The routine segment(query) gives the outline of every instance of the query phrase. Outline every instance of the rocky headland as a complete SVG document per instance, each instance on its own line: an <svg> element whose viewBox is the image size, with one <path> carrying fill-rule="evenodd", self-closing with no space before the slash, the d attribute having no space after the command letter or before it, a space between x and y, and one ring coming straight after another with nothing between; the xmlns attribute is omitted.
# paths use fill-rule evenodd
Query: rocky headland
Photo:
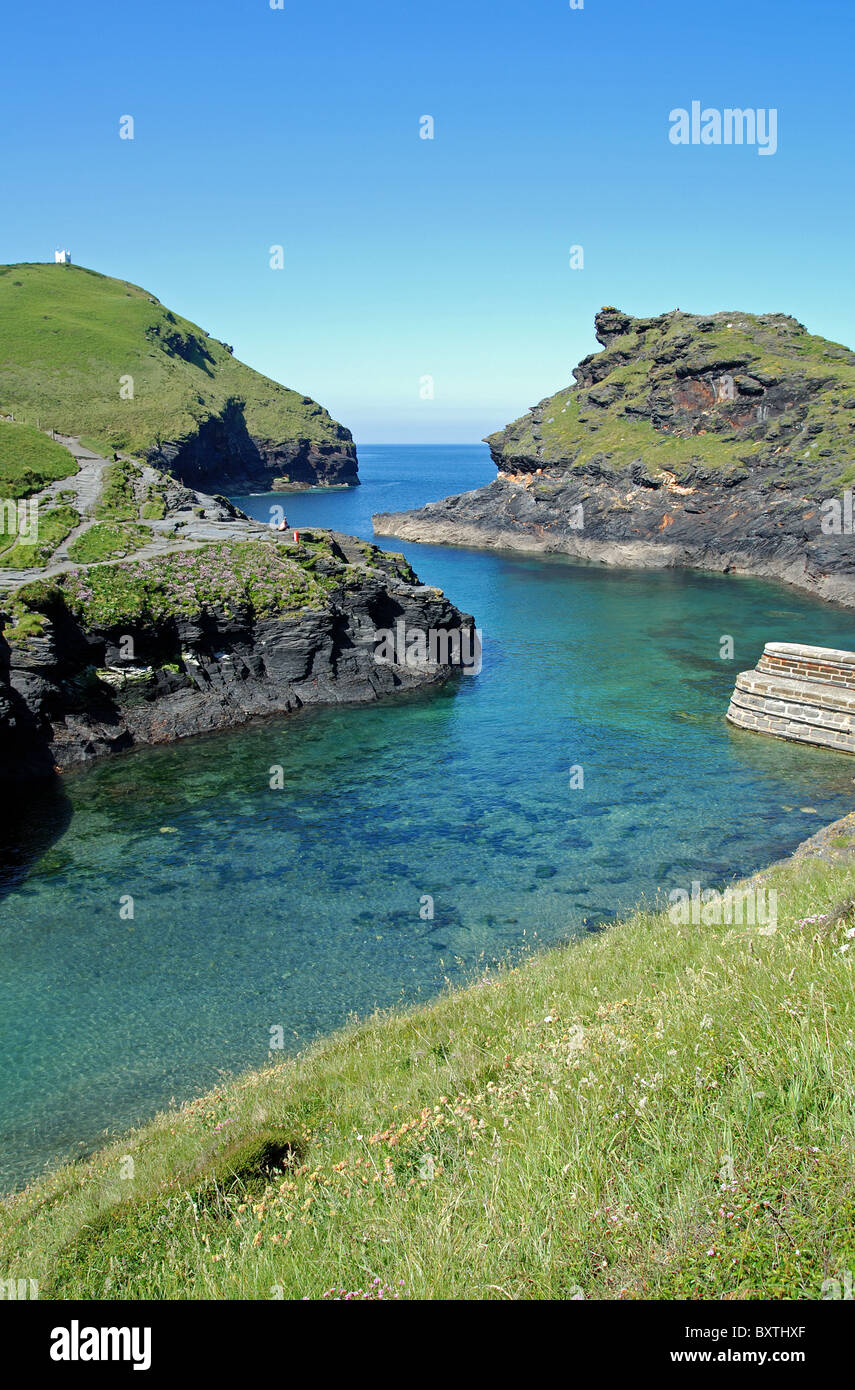
<svg viewBox="0 0 855 1390"><path fill-rule="evenodd" d="M23 425L0 424L0 458L28 459L30 499L39 503L38 537L0 533L0 779L22 780L51 774L114 752L238 726L257 716L288 712L310 704L366 701L445 680L455 667L453 646L448 661L377 660L377 634L403 624L407 632L466 632L473 620L453 607L439 589L422 586L404 558L332 531L278 532L245 516L225 499L189 489L170 476L126 455L109 461L73 439L52 440Z"/></svg>
<svg viewBox="0 0 855 1390"><path fill-rule="evenodd" d="M811 334L792 317L734 312L703 316L678 311L639 319L610 307L596 314L595 333L604 351L589 355L573 370L574 381L486 440L499 473L490 485L410 512L374 516L375 534L426 542L565 554L582 560L620 566L686 566L774 578L851 606L855 605L855 540L850 492L855 472L855 354L847 348Z"/></svg>

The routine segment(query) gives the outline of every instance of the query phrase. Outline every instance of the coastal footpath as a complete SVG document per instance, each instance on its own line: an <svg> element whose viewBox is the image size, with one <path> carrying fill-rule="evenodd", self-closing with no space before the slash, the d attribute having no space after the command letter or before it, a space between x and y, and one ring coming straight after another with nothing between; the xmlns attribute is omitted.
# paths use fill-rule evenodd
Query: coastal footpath
<svg viewBox="0 0 855 1390"><path fill-rule="evenodd" d="M792 317L723 312L707 317L675 311L650 318L635 318L609 306L595 316L595 333L604 350L586 357L573 371L575 382L543 400L526 415L487 439L499 475L490 485L410 512L375 515L375 534L415 541L562 554L590 562L629 567L690 567L783 580L828 600L855 606L855 542L851 488L855 473L855 353L810 333Z"/></svg>
<svg viewBox="0 0 855 1390"><path fill-rule="evenodd" d="M0 422L0 476L4 486L28 494L4 517L0 540L0 780L42 777L127 749L235 727L257 716L286 713L311 704L366 701L446 680L458 664L453 643L440 645L441 659L414 660L407 651L397 659L377 660L378 634L398 626L408 633L470 633L474 621L452 606L440 590L421 585L404 557L332 531L279 532L242 514L224 498L198 492L148 464L123 454L110 461L72 438L52 439L29 426Z"/></svg>
<svg viewBox="0 0 855 1390"><path fill-rule="evenodd" d="M855 1255L855 1172L850 1105L855 1083L855 816L851 814L742 887L777 903L773 921L675 922L667 912L648 911L511 968L481 971L471 984L422 1007L377 1015L304 1052L216 1088L0 1201L0 1270L29 1296L45 1299L451 1299L455 1300L712 1299L837 1299L850 1297Z"/></svg>

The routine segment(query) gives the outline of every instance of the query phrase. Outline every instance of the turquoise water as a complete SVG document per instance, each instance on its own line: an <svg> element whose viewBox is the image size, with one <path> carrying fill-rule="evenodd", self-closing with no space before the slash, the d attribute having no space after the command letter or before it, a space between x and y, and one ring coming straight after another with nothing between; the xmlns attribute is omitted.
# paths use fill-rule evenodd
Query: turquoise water
<svg viewBox="0 0 855 1390"><path fill-rule="evenodd" d="M845 611L766 583L678 572L613 571L515 555L416 546L389 540L387 548L404 549L424 581L441 585L484 629L483 672L437 691L369 707L316 710L230 734L128 755L66 778L55 794L16 804L1 835L4 897L0 905L0 1187L15 1186L61 1156L83 1153L102 1138L267 1057L271 1028L280 1025L292 1049L371 1007L427 995L508 951L566 939L637 903L697 878L711 887L782 855L826 820L851 809L854 765L846 757L763 739L730 728L723 718L736 671L754 664L766 639L799 640L854 647L855 619ZM330 525L371 537L370 516L478 485L494 475L485 449L361 448L362 488L352 491L286 496L289 523ZM735 638L735 662L718 659L722 634ZM282 497L242 500L259 517ZM285 768L285 790L269 790L269 767ZM120 918L120 898L134 896L134 920ZM583 767L585 788L572 789L569 767ZM419 915L424 894L434 898L433 921Z"/></svg>

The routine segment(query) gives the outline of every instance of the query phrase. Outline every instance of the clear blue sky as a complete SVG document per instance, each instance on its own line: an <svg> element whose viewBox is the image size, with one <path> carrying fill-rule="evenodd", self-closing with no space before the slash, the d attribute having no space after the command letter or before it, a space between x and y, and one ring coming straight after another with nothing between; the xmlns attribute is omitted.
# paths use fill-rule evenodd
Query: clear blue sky
<svg viewBox="0 0 855 1390"><path fill-rule="evenodd" d="M555 0L288 0L280 12L263 0L88 0L83 4L49 2L15 6L4 16L1 104L3 200L0 261L46 260L66 245L77 262L137 283L235 348L243 361L317 398L364 441L476 441L567 381L578 358L594 348L592 315L605 302L642 314L670 309L787 311L826 336L855 345L852 254L855 7L852 0L651 0L585 0L583 10ZM670 110L692 103L779 110L779 150L772 158L747 147L676 147L668 140ZM435 140L419 139L419 117L435 117ZM285 247L285 270L268 268L272 244ZM123 114L135 117L135 140L118 139ZM569 269L569 248L584 246L585 270ZM420 378L434 377L435 399L419 399Z"/></svg>

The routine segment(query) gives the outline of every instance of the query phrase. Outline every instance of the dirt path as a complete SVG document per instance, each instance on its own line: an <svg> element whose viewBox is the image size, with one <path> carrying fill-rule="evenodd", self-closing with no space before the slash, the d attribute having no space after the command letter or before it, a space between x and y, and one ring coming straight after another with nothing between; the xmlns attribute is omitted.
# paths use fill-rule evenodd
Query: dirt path
<svg viewBox="0 0 855 1390"><path fill-rule="evenodd" d="M246 541L268 530L263 524L243 521L213 521L181 514L182 532L180 536L175 533L176 514L161 520L140 520L135 524L151 531L152 541L122 557L117 556L88 563L75 562L70 558L69 547L96 522L95 514L111 461L82 445L77 437L54 434L54 439L66 448L78 464L78 473L52 483L35 496L41 506L57 506L59 494L75 494L67 501L80 515L80 522L57 548L47 566L18 570L0 568L0 593L13 591L37 579L49 579L70 571L78 571L115 563L121 559L139 561L157 558L181 550L197 549L212 542L233 539ZM215 505L214 499L202 493L196 495L199 502Z"/></svg>

